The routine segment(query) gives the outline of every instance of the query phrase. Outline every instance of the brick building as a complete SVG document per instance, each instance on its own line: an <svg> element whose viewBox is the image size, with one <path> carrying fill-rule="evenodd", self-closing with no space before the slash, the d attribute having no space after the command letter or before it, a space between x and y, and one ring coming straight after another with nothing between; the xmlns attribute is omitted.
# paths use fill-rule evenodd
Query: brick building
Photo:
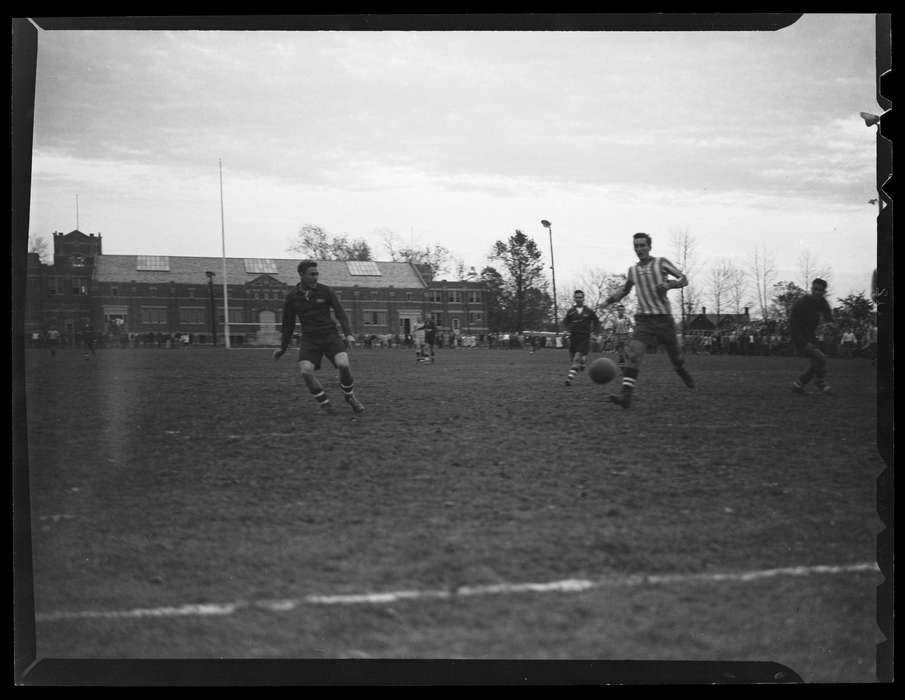
<svg viewBox="0 0 905 700"><path fill-rule="evenodd" d="M210 343L213 332L222 337L228 307L231 344L278 344L284 296L298 282L297 259L226 258L227 295L224 303L222 257L126 255L103 255L101 236L77 231L53 234L53 264L44 265L35 252L28 254L25 327L26 337L54 327L72 341L89 322L97 332L109 337L125 334L191 334L195 342ZM485 286L481 282L432 280L429 267L403 262L363 262L319 261L320 281L337 291L356 335L404 335L422 313L433 317L441 330L461 335L486 335L487 301Z"/></svg>

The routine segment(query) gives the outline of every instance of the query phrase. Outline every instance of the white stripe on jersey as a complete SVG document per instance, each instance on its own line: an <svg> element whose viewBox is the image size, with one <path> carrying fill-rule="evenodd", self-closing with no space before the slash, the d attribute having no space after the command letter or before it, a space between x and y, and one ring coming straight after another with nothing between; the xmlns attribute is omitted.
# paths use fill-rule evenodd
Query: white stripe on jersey
<svg viewBox="0 0 905 700"><path fill-rule="evenodd" d="M667 281L667 273L679 279L683 274L666 258L653 257L649 263L645 265L637 264L629 268L628 279L632 281L635 286L638 305L637 314L645 315L650 314L662 314L671 315L671 307L668 299L665 294L661 297L656 290L657 284Z"/></svg>

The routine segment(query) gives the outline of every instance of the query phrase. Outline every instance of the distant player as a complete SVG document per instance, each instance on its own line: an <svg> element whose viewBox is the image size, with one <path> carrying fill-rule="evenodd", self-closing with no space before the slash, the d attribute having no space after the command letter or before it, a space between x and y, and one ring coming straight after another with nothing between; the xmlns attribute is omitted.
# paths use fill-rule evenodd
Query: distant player
<svg viewBox="0 0 905 700"><path fill-rule="evenodd" d="M82 339L84 346L83 357L86 361L91 357L95 356L95 335L94 330L90 323L85 325L82 334Z"/></svg>
<svg viewBox="0 0 905 700"><path fill-rule="evenodd" d="M316 261L302 261L297 267L301 280L286 297L283 309L281 347L272 354L277 361L286 351L292 338L297 316L301 328L299 363L301 374L308 389L324 412L332 414L333 408L326 393L314 372L320 368L322 357L326 356L338 370L340 385L346 401L355 413L363 413L364 407L354 394L354 383L347 348L355 339L351 332L348 317L332 288L317 282L319 274ZM345 341L340 337L331 314L331 309L342 327Z"/></svg>
<svg viewBox="0 0 905 700"><path fill-rule="evenodd" d="M600 321L596 313L584 304L586 294L581 290L576 290L573 295L574 304L566 314L563 323L569 335L569 348L570 366L565 385L570 386L578 373L585 369L586 359L590 349L591 335L599 332Z"/></svg>
<svg viewBox="0 0 905 700"><path fill-rule="evenodd" d="M832 311L826 299L827 283L823 279L815 278L811 285L810 293L802 296L794 302L791 308L789 320L791 340L796 352L809 360L809 367L792 383L792 392L800 394L806 393L805 387L816 376L816 386L821 392L830 393L830 388L825 382L826 366L826 356L820 348L815 335L821 319L825 319L825 323L832 323Z"/></svg>
<svg viewBox="0 0 905 700"><path fill-rule="evenodd" d="M620 304L616 307L617 314L612 327L614 350L617 354L619 366L623 366L626 361L626 351L633 327L631 319L625 315L625 309L624 305Z"/></svg>
<svg viewBox="0 0 905 700"><path fill-rule="evenodd" d="M48 347L52 356L55 356L58 348L60 346L61 336L60 332L55 328L50 328L47 332L47 341Z"/></svg>
<svg viewBox="0 0 905 700"><path fill-rule="evenodd" d="M684 366L684 360L681 355L674 321L667 295L668 290L684 287L688 284L687 276L666 258L651 256L652 239L647 233L636 233L633 237L633 246L639 262L628 269L627 280L621 290L607 298L605 305L609 306L625 297L632 289L636 289L637 309L632 337L625 350L626 362L622 369L622 391L620 395L610 395L609 400L625 409L629 408L642 360L648 345L663 344L675 371L689 388L694 388L694 381Z"/></svg>
<svg viewBox="0 0 905 700"><path fill-rule="evenodd" d="M437 327L435 322L428 315L420 320L415 329L415 336L417 349L417 361L433 363L435 360L434 348L436 340L436 333Z"/></svg>

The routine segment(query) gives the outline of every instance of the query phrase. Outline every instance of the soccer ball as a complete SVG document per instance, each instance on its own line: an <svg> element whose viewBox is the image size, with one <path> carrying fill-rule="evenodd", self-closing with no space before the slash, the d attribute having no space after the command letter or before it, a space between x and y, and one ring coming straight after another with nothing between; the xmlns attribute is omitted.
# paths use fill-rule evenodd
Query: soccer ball
<svg viewBox="0 0 905 700"><path fill-rule="evenodd" d="M606 384L615 378L618 373L618 367L610 358L602 357L593 361L588 368L588 375L595 383L602 384Z"/></svg>

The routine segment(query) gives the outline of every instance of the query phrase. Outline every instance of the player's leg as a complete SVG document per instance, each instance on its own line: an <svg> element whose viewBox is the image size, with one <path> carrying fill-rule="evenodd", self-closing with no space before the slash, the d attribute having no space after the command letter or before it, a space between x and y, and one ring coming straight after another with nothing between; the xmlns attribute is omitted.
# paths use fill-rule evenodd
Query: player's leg
<svg viewBox="0 0 905 700"><path fill-rule="evenodd" d="M364 406L355 395L354 390L354 381L351 370L349 356L346 351L337 352L333 357L333 363L336 367L339 374L340 386L346 401L356 414L364 411Z"/></svg>
<svg viewBox="0 0 905 700"><path fill-rule="evenodd" d="M826 356L810 342L806 343L797 344L798 354L808 359L808 368L792 383L792 392L801 394L805 393L805 387L815 376L817 379L817 387L824 392L830 390L825 381Z"/></svg>
<svg viewBox="0 0 905 700"><path fill-rule="evenodd" d="M610 401L627 409L631 405L632 396L639 373L641 364L647 345L646 336L642 330L639 334L636 330L636 334L625 346L625 363L622 368L621 394L608 396Z"/></svg>
<svg viewBox="0 0 905 700"><path fill-rule="evenodd" d="M327 395L322 385L314 374L319 365L310 356L306 359L300 359L299 366L304 383L324 413L333 413L333 408Z"/></svg>
<svg viewBox="0 0 905 700"><path fill-rule="evenodd" d="M571 355L570 367L565 382L565 386L570 386L577 375L580 372L584 369L585 357L580 351L573 351Z"/></svg>
<svg viewBox="0 0 905 700"><path fill-rule="evenodd" d="M688 388L694 388L694 381L685 367L685 361L680 348L674 328L671 331L664 333L661 339L666 349L667 354L676 372Z"/></svg>

